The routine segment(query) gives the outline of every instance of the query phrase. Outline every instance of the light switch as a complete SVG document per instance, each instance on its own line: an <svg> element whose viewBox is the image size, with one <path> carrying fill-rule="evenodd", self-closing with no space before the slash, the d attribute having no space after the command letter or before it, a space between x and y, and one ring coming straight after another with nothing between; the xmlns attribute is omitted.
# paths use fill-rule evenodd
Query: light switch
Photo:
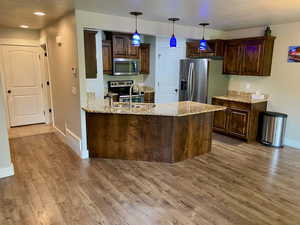
<svg viewBox="0 0 300 225"><path fill-rule="evenodd" d="M73 86L72 89L72 94L75 95L77 94L77 88Z"/></svg>

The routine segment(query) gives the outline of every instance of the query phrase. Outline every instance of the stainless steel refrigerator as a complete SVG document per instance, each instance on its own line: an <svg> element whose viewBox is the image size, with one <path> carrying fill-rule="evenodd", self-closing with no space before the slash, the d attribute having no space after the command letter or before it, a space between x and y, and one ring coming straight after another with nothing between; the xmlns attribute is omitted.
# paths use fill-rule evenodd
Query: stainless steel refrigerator
<svg viewBox="0 0 300 225"><path fill-rule="evenodd" d="M212 96L221 95L226 95L227 93L229 80L228 76L222 75L222 61L212 59L203 58L199 59L184 59L180 60L180 70L179 93L179 101L194 101L202 103L210 103Z"/></svg>

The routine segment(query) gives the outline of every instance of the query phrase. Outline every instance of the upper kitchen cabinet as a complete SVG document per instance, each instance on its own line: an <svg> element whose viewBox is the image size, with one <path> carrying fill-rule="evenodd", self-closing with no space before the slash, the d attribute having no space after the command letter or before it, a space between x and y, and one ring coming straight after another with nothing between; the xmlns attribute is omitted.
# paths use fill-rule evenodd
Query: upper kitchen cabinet
<svg viewBox="0 0 300 225"><path fill-rule="evenodd" d="M224 55L223 74L239 75L256 76L270 76L271 70L273 50L275 37L257 37L253 38L238 39L228 40L225 41Z"/></svg>
<svg viewBox="0 0 300 225"><path fill-rule="evenodd" d="M111 75L112 73L112 44L110 40L103 40L102 43L102 50L103 68L103 73Z"/></svg>
<svg viewBox="0 0 300 225"><path fill-rule="evenodd" d="M141 44L140 49L139 47L140 54L139 52L140 58L140 73L143 74L149 74L150 72L150 44Z"/></svg>
<svg viewBox="0 0 300 225"><path fill-rule="evenodd" d="M199 41L195 41L187 42L186 45L186 54L187 58L192 58L211 57L223 57L224 55L224 41L219 39L216 39L212 40L207 40L207 43L208 49L204 51L200 50L199 47L200 44Z"/></svg>
<svg viewBox="0 0 300 225"><path fill-rule="evenodd" d="M131 45L131 35L125 34L114 34L112 35L113 49L113 57L116 58L129 58L138 59L139 57L139 48Z"/></svg>
<svg viewBox="0 0 300 225"><path fill-rule="evenodd" d="M97 32L93 31L85 30L84 33L84 40L85 58L86 76L86 78L92 79L97 78L97 68L96 49L96 36Z"/></svg>

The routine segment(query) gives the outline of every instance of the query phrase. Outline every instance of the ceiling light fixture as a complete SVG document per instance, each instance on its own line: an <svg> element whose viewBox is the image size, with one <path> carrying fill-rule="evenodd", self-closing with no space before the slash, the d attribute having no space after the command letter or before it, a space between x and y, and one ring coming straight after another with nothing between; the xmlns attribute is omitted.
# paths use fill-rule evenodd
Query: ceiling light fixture
<svg viewBox="0 0 300 225"><path fill-rule="evenodd" d="M181 20L178 18L169 18L168 20L173 22L173 33L170 39L170 46L171 48L176 47L177 47L177 41L175 36L174 31L175 22Z"/></svg>
<svg viewBox="0 0 300 225"><path fill-rule="evenodd" d="M207 41L206 41L204 36L205 32L205 27L209 25L209 23L200 23L199 25L203 27L203 36L201 41L200 39L200 43L199 47L201 51L203 51L207 50Z"/></svg>
<svg viewBox="0 0 300 225"><path fill-rule="evenodd" d="M32 14L39 16L45 16L47 14L43 12L35 12Z"/></svg>
<svg viewBox="0 0 300 225"><path fill-rule="evenodd" d="M140 46L141 38L139 33L138 32L138 25L137 20L138 16L143 15L143 13L141 12L130 12L131 15L135 16L136 20L136 28L135 32L132 37L132 45L138 47Z"/></svg>
<svg viewBox="0 0 300 225"><path fill-rule="evenodd" d="M20 25L20 28L25 28L26 29L30 27L27 25Z"/></svg>

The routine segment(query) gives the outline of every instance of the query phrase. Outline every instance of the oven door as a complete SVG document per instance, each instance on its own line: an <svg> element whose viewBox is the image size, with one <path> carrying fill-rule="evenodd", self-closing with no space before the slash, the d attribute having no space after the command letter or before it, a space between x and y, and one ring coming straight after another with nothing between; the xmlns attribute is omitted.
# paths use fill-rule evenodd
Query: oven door
<svg viewBox="0 0 300 225"><path fill-rule="evenodd" d="M132 95L132 102L139 103L143 103L144 101L144 96L142 95ZM119 96L119 102L130 102L130 96L128 95L124 95L126 96Z"/></svg>
<svg viewBox="0 0 300 225"><path fill-rule="evenodd" d="M117 75L138 75L139 73L140 61L137 59L116 58L115 58L114 59L114 67L113 65L114 73L112 74Z"/></svg>

